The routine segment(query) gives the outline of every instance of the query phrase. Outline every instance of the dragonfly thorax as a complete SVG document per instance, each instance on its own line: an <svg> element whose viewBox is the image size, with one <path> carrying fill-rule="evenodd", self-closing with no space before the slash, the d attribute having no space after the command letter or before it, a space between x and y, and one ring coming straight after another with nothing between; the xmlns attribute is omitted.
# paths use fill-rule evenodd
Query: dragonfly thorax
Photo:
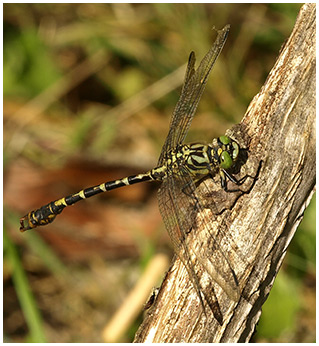
<svg viewBox="0 0 319 346"><path fill-rule="evenodd" d="M159 169L158 167L157 175L160 171L164 175L174 175L176 176L187 173L197 179L203 176L214 173L219 170L228 169L232 167L238 156L239 150L238 144L227 136L222 136L215 140L214 140L212 144L194 143L180 145L166 153L165 160L165 165Z"/></svg>
<svg viewBox="0 0 319 346"><path fill-rule="evenodd" d="M209 145L201 143L193 143L189 144L186 144L181 147L181 152L183 153L182 157L184 158L183 163L184 167L188 170L189 174L196 178L200 178L201 177L209 174L216 170L218 166L218 161L212 153L212 147Z"/></svg>

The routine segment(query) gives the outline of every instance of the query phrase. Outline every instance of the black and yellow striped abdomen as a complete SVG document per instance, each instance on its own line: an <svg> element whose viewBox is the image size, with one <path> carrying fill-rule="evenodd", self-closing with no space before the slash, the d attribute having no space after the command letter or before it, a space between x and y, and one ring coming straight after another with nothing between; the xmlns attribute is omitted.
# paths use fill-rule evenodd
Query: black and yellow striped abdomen
<svg viewBox="0 0 319 346"><path fill-rule="evenodd" d="M84 189L77 193L70 195L49 203L36 210L32 211L20 219L20 232L53 222L56 216L62 212L65 207L72 205L80 201L98 194L118 188L146 181L157 180L162 174L157 173L155 168L154 169L145 173L126 177L122 179L106 182L95 186Z"/></svg>

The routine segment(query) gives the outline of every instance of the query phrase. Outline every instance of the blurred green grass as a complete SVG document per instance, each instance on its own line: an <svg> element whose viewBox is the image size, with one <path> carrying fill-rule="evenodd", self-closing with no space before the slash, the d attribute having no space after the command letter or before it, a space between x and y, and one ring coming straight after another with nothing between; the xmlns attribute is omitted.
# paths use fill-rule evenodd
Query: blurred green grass
<svg viewBox="0 0 319 346"><path fill-rule="evenodd" d="M25 160L40 172L61 169L70 161L80 160L89 166L98 163L104 166L123 166L130 170L145 170L155 165L168 129L169 119L177 101L185 70L178 68L186 63L190 51L195 50L198 62L211 44L213 36L212 27L221 28L228 23L232 24L230 34L209 81L190 130L188 141L199 139L209 141L240 121L253 96L259 91L276 59L281 46L289 36L300 8L299 4L43 4L4 4L4 110L5 206L11 212L5 213L5 221L12 244L21 252L22 266L28 253L37 251L17 235L18 217L30 208L25 204L28 182L28 177L23 177ZM309 330L314 319L307 320L304 299L310 295L307 289L315 279L314 259L315 219L314 207L310 206L290 248L287 257L263 310L254 340L280 341L287 340L313 340L316 332L306 332L304 338L298 327L307 321ZM13 341L27 338L28 329L21 320L19 327L5 328L5 334ZM143 262L155 246L151 244L149 248L139 245ZM12 313L20 308L5 305L5 325ZM292 295L292 286L296 297L291 307L289 299L280 299L281 295ZM4 266L12 260L5 250ZM46 250L38 245L40 256L45 256ZM6 218L8 214L15 215L15 222ZM11 174L14 169L21 173L21 177ZM38 194L31 184L30 194ZM50 323L43 318L45 330ZM65 336L54 341L71 340ZM274 308L278 318L274 320ZM84 336L76 336L83 341ZM10 282L10 274L6 282Z"/></svg>

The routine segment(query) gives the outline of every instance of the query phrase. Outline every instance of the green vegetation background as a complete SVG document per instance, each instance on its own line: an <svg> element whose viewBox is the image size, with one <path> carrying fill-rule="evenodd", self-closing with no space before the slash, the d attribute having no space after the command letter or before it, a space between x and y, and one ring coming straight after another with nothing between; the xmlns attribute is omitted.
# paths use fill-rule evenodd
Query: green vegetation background
<svg viewBox="0 0 319 346"><path fill-rule="evenodd" d="M131 239L124 238L123 243L134 241L126 249L117 244L120 254L107 247L90 247L90 234L86 233L86 242L72 243L72 236L76 236L86 207L73 217L73 235L58 237L52 231L50 238L45 238L46 230L22 234L18 232L19 218L29 210L49 201L93 184L147 170L155 165L168 128L170 116L177 101L184 73L183 68L175 71L186 62L190 51L195 50L198 61L211 45L213 34L212 27L221 28L227 23L231 24L230 35L209 81L187 139L210 140L241 120L250 101L263 84L276 59L281 46L291 33L300 5L290 4L4 4L4 62L3 66L4 110L4 340L14 342L88 342L101 341L101 330L136 280L148 259L158 250L169 248L169 240L160 235L165 231L158 216L158 232L134 230ZM284 263L266 303L253 340L257 342L315 342L315 205L313 200L290 246ZM156 206L156 188L140 192L121 203L122 196L112 195L113 203L129 207L114 212L114 222L108 220L107 228L115 228L121 215L145 208L144 203ZM100 207L86 202L94 221L84 221L99 224L104 222L93 212ZM120 341L131 341L141 318ZM101 277L107 281L108 290L96 292L106 283L100 284ZM70 190L63 192L62 184L70 184ZM114 178L107 175L109 170L115 170ZM101 205L101 213L112 207ZM143 240L143 231L149 236ZM145 222L142 227L152 227Z"/></svg>

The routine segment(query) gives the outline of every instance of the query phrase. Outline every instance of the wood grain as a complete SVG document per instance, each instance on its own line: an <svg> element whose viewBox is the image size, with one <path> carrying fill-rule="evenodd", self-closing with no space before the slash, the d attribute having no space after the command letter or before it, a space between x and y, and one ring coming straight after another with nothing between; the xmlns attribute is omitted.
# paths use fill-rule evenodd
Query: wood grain
<svg viewBox="0 0 319 346"><path fill-rule="evenodd" d="M158 295L136 335L135 342L246 342L250 340L261 314L261 309L270 291L283 260L288 246L302 219L304 211L309 203L315 188L315 94L316 88L315 51L316 25L315 4L305 4L301 9L290 37L283 46L276 62L260 92L253 99L242 121L228 133L244 147L248 149L248 159L241 169L239 176L258 173L258 179L253 184L250 178L243 186L248 192L235 197L231 205L218 214L208 211L211 221L211 234L215 237L229 260L239 282L239 294L237 299L231 298L220 287L205 271L205 264L202 260L195 266L205 295L216 296L223 316L223 322L221 326L209 311L205 315L183 265L177 258L166 276ZM208 255L206 261L212 263L217 260L211 250L212 240L207 238L207 230L199 224L199 228L190 232L188 242L201 252L205 251ZM218 182L211 182L211 189L217 189ZM231 242L223 242L227 237Z"/></svg>

